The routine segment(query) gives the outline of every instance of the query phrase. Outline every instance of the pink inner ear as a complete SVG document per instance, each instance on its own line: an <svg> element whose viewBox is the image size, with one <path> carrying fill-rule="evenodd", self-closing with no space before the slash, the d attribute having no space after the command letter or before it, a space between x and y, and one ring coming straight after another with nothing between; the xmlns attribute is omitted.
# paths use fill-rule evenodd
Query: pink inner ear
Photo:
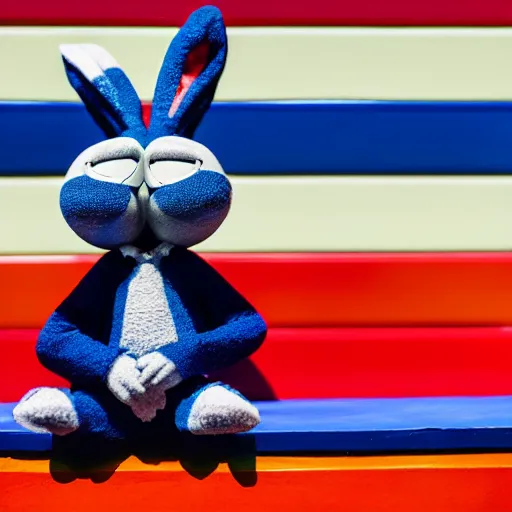
<svg viewBox="0 0 512 512"><path fill-rule="evenodd" d="M186 59L181 79L177 89L176 95L170 108L169 113L169 117L172 117L176 112L183 99L193 83L195 81L205 68L207 64L209 51L209 45L207 42L203 42L194 48L188 55Z"/></svg>

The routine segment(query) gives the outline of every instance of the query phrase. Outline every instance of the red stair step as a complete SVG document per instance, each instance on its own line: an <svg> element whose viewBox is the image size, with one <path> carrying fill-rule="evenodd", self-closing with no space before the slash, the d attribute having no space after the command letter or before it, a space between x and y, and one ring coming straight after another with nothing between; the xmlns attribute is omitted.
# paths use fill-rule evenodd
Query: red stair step
<svg viewBox="0 0 512 512"><path fill-rule="evenodd" d="M154 512L174 510L170 502L179 504L178 509L190 512L204 512L206 504L215 504L212 510L241 510L245 512L342 510L353 512L498 512L510 510L510 485L512 481L512 456L508 454L475 455L354 457L261 457L221 464L209 476L203 467L196 468L190 462L181 466L179 462L163 462L159 464L144 464L133 457L122 463L113 475L107 469L77 472L61 470L49 475L47 460L24 460L0 459L0 487L2 491L2 512L71 510L75 512L133 510L150 510Z"/></svg>
<svg viewBox="0 0 512 512"><path fill-rule="evenodd" d="M63 0L54 0L44 3L33 0L25 0L21 2L5 2L0 13L0 23L12 25L47 25L172 26L181 25L193 10L208 3L218 6L222 11L227 25L242 26L316 26L320 25L335 26L353 25L360 26L374 25L393 26L481 26L508 26L512 24L512 8L508 0L463 0L432 0L428 2L414 2L403 0L367 0L363 2L343 0L317 0L314 4L305 1L293 2L262 0L255 2L242 2L238 0L211 0L207 2L195 0L168 3L162 2L142 8L136 0L110 0L108 10L100 0L90 0L86 2L74 2Z"/></svg>
<svg viewBox="0 0 512 512"><path fill-rule="evenodd" d="M252 399L331 398L449 396L475 396L512 395L512 328L411 328L281 329L270 329L266 342L252 357L215 376L235 386ZM9 363L5 365L0 383L0 402L18 401L24 393L33 387L42 385L55 386L66 385L65 381L44 369L37 360L34 352L38 330L0 330L0 349Z"/></svg>
<svg viewBox="0 0 512 512"><path fill-rule="evenodd" d="M205 259L255 305L271 327L438 326L512 326L512 253L434 253L430 254L204 254ZM97 260L97 256L0 256L0 328L40 328L52 312Z"/></svg>

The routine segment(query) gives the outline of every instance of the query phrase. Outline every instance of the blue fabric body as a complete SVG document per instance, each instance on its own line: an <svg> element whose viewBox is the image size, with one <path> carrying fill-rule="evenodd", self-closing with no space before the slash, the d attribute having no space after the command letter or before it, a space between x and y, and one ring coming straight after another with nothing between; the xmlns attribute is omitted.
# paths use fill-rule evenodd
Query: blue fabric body
<svg viewBox="0 0 512 512"><path fill-rule="evenodd" d="M167 405L150 424L144 424L136 418L130 408L117 400L107 388L106 381L109 371L117 357L128 349L119 348L130 281L135 277L136 261L116 250L105 255L52 315L40 334L37 346L38 357L45 367L70 381L72 385L69 395L79 416L81 431L118 439L138 435L142 429L174 428L185 431L193 401L211 384L202 376L237 362L255 352L266 336L266 326L260 315L218 274L195 254L183 248L174 248L159 264L168 305L174 321L178 338L157 349L175 364L184 381L167 393ZM128 77L101 48L84 45L63 51L64 64L68 78L96 122L108 137L132 137L145 147L153 140L163 136L176 135L190 138L210 105L225 64L227 49L227 37L221 13L216 7L206 6L195 11L172 41L164 60L156 85L150 126L147 130L142 119L141 103ZM101 247L116 247L124 243L121 220L134 193L125 185L95 181L85 175L67 181L61 192L61 210L69 225L97 231L99 239L87 234L87 241ZM222 222L230 203L231 189L228 179L218 173L200 171L188 179L150 191L151 198L169 222L179 221L179 226L189 232L208 223ZM156 236L146 224L133 244L139 247L157 246Z"/></svg>
<svg viewBox="0 0 512 512"><path fill-rule="evenodd" d="M112 363L124 350L119 347L128 287L136 264L133 258L123 256L119 250L114 250L102 257L99 261L49 319L40 334L37 345L37 355L45 367L70 381L72 385L72 395L83 430L104 435L110 438L122 438L139 430L141 425L129 408L118 401L107 388L105 382ZM172 313L179 341L162 346L158 350L175 363L185 381L169 392L167 409L160 414L164 420L182 402L209 384L202 376L235 363L248 356L260 346L266 336L266 324L254 308L213 269L196 254L183 248L174 248L160 263L167 300ZM189 406L183 406L178 428L186 428L183 412Z"/></svg>

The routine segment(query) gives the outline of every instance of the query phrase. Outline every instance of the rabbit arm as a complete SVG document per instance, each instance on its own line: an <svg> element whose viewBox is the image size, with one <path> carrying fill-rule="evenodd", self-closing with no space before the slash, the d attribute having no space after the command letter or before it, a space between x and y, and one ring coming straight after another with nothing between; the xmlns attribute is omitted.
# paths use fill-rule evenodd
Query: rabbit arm
<svg viewBox="0 0 512 512"><path fill-rule="evenodd" d="M85 385L103 382L106 378L108 372L119 352L107 345L111 327L115 296L117 288L130 271L120 254L110 253L101 259L53 314L40 333L36 349L39 360L47 368L76 385Z"/></svg>
<svg viewBox="0 0 512 512"><path fill-rule="evenodd" d="M164 346L159 351L174 363L183 378L212 372L231 365L247 357L257 350L265 339L267 328L263 319L243 297L209 265L192 253L188 253L190 258L188 264L197 285L194 311L196 316L201 314L201 318L196 318L198 324L203 326L199 333L190 333L178 342Z"/></svg>
<svg viewBox="0 0 512 512"><path fill-rule="evenodd" d="M234 314L225 324L210 331L197 334L193 333L190 338L179 342L166 345L158 350L175 364L182 378L213 372L229 366L247 357L257 350L264 340L267 328L261 316L256 311L248 311Z"/></svg>
<svg viewBox="0 0 512 512"><path fill-rule="evenodd" d="M86 384L92 381L100 381L104 380L109 369L118 355L118 351L111 348L81 332L78 326L61 313L55 312L50 318L40 335L37 345L37 354L40 361L45 367L76 385Z"/></svg>

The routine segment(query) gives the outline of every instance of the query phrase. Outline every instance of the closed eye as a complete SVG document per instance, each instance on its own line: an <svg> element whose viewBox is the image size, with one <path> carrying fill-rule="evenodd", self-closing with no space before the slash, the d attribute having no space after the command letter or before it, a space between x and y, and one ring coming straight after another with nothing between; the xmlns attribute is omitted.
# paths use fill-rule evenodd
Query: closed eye
<svg viewBox="0 0 512 512"><path fill-rule="evenodd" d="M201 168L202 163L200 160L184 159L175 159L171 160L167 159L156 159L150 161L149 165L153 178L161 184L169 184L177 182L190 176L196 172Z"/></svg>
<svg viewBox="0 0 512 512"><path fill-rule="evenodd" d="M108 181L123 184L133 176L137 170L138 162L130 158L123 159L118 159L106 160L95 162L86 162L87 169L86 174L93 178L100 179L104 181Z"/></svg>
<svg viewBox="0 0 512 512"><path fill-rule="evenodd" d="M156 189L166 185L175 183L191 177L196 172L205 170L223 173L221 165L210 150L196 141L176 136L168 136L155 139L145 149L145 182L150 189Z"/></svg>

